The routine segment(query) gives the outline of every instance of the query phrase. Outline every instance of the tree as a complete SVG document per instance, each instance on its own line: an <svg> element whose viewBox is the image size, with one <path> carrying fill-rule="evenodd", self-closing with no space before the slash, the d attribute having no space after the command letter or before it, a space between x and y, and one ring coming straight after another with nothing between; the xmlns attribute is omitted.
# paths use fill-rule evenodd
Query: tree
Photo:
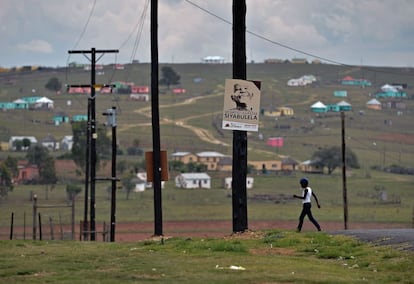
<svg viewBox="0 0 414 284"><path fill-rule="evenodd" d="M74 184L67 184L66 189L68 202L78 195L82 190L81 186Z"/></svg>
<svg viewBox="0 0 414 284"><path fill-rule="evenodd" d="M342 165L342 151L340 147L336 146L333 146L328 148L324 148L315 152L312 156L312 160L316 161L315 165L323 169L323 168L327 167L328 171L328 174L330 174L338 167ZM359 168L359 165L357 157L349 148L346 148L346 152L345 161L347 166L353 168Z"/></svg>
<svg viewBox="0 0 414 284"><path fill-rule="evenodd" d="M18 167L18 163L17 159L9 156L7 156L3 163L8 169L13 177L17 177L19 173Z"/></svg>
<svg viewBox="0 0 414 284"><path fill-rule="evenodd" d="M57 181L55 166L55 159L49 154L48 149L44 147L39 145L34 145L36 146L30 148L27 153L26 157L30 163L38 166L39 172L40 182L46 184L55 184Z"/></svg>
<svg viewBox="0 0 414 284"><path fill-rule="evenodd" d="M13 146L16 151L21 151L23 148L23 141L21 140L14 140L13 142Z"/></svg>
<svg viewBox="0 0 414 284"><path fill-rule="evenodd" d="M180 83L180 76L175 72L173 68L168 66L164 66L161 70L162 74L162 77L159 84L166 85L169 90L170 86L171 85L176 85Z"/></svg>
<svg viewBox="0 0 414 284"><path fill-rule="evenodd" d="M75 122L72 124L73 142L72 153L72 157L76 165L85 173L86 159L86 153L87 139L86 135L87 129L87 121L82 121L80 122ZM110 138L106 134L106 130L102 127L98 127L97 130L96 151L97 154L96 159L96 167L99 168L100 162L103 159L108 159L111 155L112 144Z"/></svg>
<svg viewBox="0 0 414 284"><path fill-rule="evenodd" d="M7 196L9 191L10 191L13 189L12 180L12 175L10 172L10 171L4 163L3 162L0 166L0 197L2 198Z"/></svg>
<svg viewBox="0 0 414 284"><path fill-rule="evenodd" d="M49 81L45 84L45 88L51 91L57 92L61 90L62 86L62 84L57 77L53 77L48 80Z"/></svg>
<svg viewBox="0 0 414 284"><path fill-rule="evenodd" d="M30 148L31 144L31 143L30 139L26 138L23 138L22 143L23 149L24 149L26 150Z"/></svg>
<svg viewBox="0 0 414 284"><path fill-rule="evenodd" d="M133 189L135 188L136 174L135 172L131 170L130 172L123 175L122 182L123 189L125 190L126 194L126 200L129 200L129 196Z"/></svg>

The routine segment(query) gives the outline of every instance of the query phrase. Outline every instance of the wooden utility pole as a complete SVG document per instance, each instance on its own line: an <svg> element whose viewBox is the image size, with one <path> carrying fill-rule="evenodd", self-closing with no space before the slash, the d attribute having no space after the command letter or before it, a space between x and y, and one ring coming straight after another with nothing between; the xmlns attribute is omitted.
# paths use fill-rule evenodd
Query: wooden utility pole
<svg viewBox="0 0 414 284"><path fill-rule="evenodd" d="M91 62L91 85L72 85L68 87L90 87L91 91L91 95L88 99L88 129L89 135L87 138L87 142L86 149L89 150L89 154L86 158L86 168L87 166L86 174L90 170L90 175L85 175L85 180L90 179L90 224L89 229L91 242L96 240L95 210L96 205L95 202L95 194L96 172L96 160L97 162L96 143L97 136L96 127L96 97L95 93L96 81L96 54L113 53L118 53L118 50L97 50L93 48L90 50L69 50L68 54L90 54L91 56L90 62ZM84 220L84 225L88 223ZM89 198L86 195L85 199Z"/></svg>
<svg viewBox="0 0 414 284"><path fill-rule="evenodd" d="M347 193L346 172L346 154L345 133L345 115L343 111L341 113L341 122L342 136L341 134L342 140L342 171L343 191L343 196L344 216L344 229L347 230L348 228L348 208Z"/></svg>
<svg viewBox="0 0 414 284"><path fill-rule="evenodd" d="M247 213L247 193L246 189L247 167L247 132L245 131L233 130L233 151L232 174L232 195L233 217L233 232L242 232L248 230ZM245 24L246 20L246 0L233 0L233 78L246 80L246 28Z"/></svg>
<svg viewBox="0 0 414 284"><path fill-rule="evenodd" d="M151 99L152 121L153 147L153 178L154 200L154 236L163 236L162 215L161 181L160 135L159 110L159 92L158 85L159 77L158 68L159 68L158 51L158 0L151 0L151 74Z"/></svg>

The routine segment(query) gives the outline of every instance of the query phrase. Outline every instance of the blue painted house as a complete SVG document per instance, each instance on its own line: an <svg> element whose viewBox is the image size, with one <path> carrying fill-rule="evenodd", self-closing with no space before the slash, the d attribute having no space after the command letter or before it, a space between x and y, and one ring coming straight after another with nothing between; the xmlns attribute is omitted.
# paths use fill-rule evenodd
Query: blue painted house
<svg viewBox="0 0 414 284"><path fill-rule="evenodd" d="M350 76L347 76L343 78L341 82L342 85L355 86L368 87L372 85L371 82L365 79L357 79Z"/></svg>
<svg viewBox="0 0 414 284"><path fill-rule="evenodd" d="M351 103L350 105L349 103L345 101L342 101L338 103L337 106L339 107L339 111L351 111L352 109Z"/></svg>
<svg viewBox="0 0 414 284"><path fill-rule="evenodd" d="M79 114L78 115L74 115L72 118L72 121L77 122L82 121L86 121L88 120L87 115Z"/></svg>
<svg viewBox="0 0 414 284"><path fill-rule="evenodd" d="M399 91L394 92L394 91L382 91L375 94L376 98L407 98L407 94L405 92Z"/></svg>
<svg viewBox="0 0 414 284"><path fill-rule="evenodd" d="M345 90L336 90L338 91L334 91L334 96L337 97L347 97L347 91Z"/></svg>
<svg viewBox="0 0 414 284"><path fill-rule="evenodd" d="M69 120L69 116L62 112L60 112L56 114L53 118L54 123L55 125L59 125L63 123L68 123L70 119Z"/></svg>

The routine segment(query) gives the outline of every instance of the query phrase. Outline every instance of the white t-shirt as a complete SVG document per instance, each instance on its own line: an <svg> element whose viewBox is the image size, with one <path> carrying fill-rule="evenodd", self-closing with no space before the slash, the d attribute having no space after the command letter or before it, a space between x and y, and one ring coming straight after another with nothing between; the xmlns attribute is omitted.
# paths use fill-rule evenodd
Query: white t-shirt
<svg viewBox="0 0 414 284"><path fill-rule="evenodd" d="M305 188L302 188L302 195L304 198L303 200L302 198L302 203L311 203L312 191L312 190L309 186ZM307 193L305 197L305 191L307 188Z"/></svg>

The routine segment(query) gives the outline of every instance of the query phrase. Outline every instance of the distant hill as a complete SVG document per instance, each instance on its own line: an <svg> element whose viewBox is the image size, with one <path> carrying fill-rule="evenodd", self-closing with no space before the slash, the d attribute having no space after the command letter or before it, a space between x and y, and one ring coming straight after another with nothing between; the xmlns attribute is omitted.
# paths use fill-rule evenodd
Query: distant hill
<svg viewBox="0 0 414 284"><path fill-rule="evenodd" d="M294 116L260 116L259 132L248 132L249 159L254 160L276 159L279 155L288 156L300 161L308 160L314 152L324 146L340 145L341 128L339 112L313 113L309 107L318 101L328 104L335 104L343 100L352 105L352 111L346 113L346 127L347 145L356 153L364 167L385 166L393 164L414 167L414 130L412 123L414 116L414 69L401 68L353 67L322 64L298 64L278 63L274 64L247 64L247 79L262 81L261 106L262 112L275 110L280 107L291 107L294 112ZM224 80L232 77L232 64L163 64L159 67L170 66L181 76L179 87L186 90L182 93L176 93L160 85L160 102L161 144L170 154L175 151L197 152L211 150L231 155L232 131L221 129L223 102ZM88 96L84 94L68 94L64 88L59 95L46 90L44 86L52 76L57 78L64 84L89 84L90 72L81 67L70 68L11 71L0 73L0 102L11 102L22 97L45 96L54 101L54 109L49 111L39 110L9 110L0 112L0 141L6 142L13 135L31 135L41 139L50 133L59 140L65 135L71 135L71 123L65 123L58 126L53 123L53 117L58 113L64 113L70 117L87 113ZM121 148L128 148L136 139L144 149L152 149L151 101L140 101L131 99L128 94L102 94L97 92L96 103L98 124L102 126L106 119L101 113L115 105L118 111L118 138ZM127 64L123 70L115 69L113 65L107 65L96 74L97 84L108 84L118 81L150 86L150 64ZM407 99L380 99L383 110L368 110L366 103L373 98L383 84L396 84L406 85ZM307 86L287 87L288 80L312 74L317 80ZM341 80L347 76L369 80L373 84L368 87L342 85ZM273 148L265 143L269 137L284 137L284 145L280 148ZM346 91L346 97L334 97L334 91ZM396 100L404 107L396 109Z"/></svg>

